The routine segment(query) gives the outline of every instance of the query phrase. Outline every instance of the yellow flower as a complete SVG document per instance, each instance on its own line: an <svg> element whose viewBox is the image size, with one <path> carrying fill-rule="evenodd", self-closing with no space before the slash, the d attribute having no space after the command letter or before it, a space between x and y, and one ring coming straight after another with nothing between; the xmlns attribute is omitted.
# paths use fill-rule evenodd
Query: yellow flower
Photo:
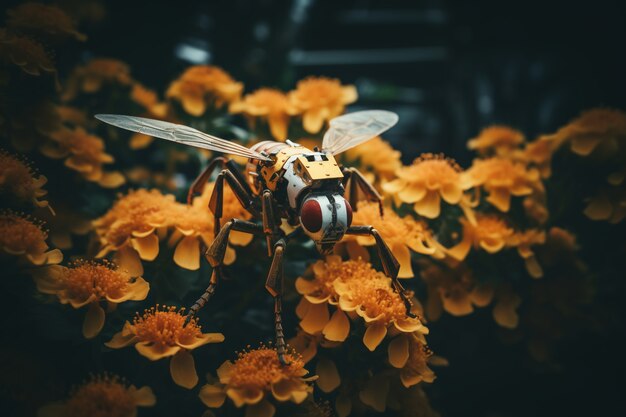
<svg viewBox="0 0 626 417"><path fill-rule="evenodd" d="M592 154L596 150L603 155L609 156L614 155L617 148L625 152L626 134L626 113L622 111L604 108L596 108L584 112L576 119L560 129L554 134L549 136L555 141L558 146L569 142L572 152L581 156L587 156Z"/></svg>
<svg viewBox="0 0 626 417"><path fill-rule="evenodd" d="M242 101L231 104L230 111L234 113L244 113L252 122L252 127L258 118L264 121L269 125L270 131L274 139L281 141L287 140L289 122L290 116L297 113L291 104L286 94L279 90L270 88L261 88L252 93L245 96Z"/></svg>
<svg viewBox="0 0 626 417"><path fill-rule="evenodd" d="M99 137L89 134L81 126L73 129L63 128L51 134L51 138L55 141L58 148L55 149L50 147L42 148L42 152L47 156L53 158L65 158L64 164L69 168L78 172L88 181L95 182L104 187L109 188L116 188L123 184L125 180L122 174L117 171L104 172L103 166L114 162L114 158L105 152L105 148L104 141Z"/></svg>
<svg viewBox="0 0 626 417"><path fill-rule="evenodd" d="M531 163L539 170L542 178L549 178L551 175L551 163L554 152L558 149L558 145L552 137L548 136L541 136L534 141L527 143L523 151L522 159Z"/></svg>
<svg viewBox="0 0 626 417"><path fill-rule="evenodd" d="M474 311L474 307L484 307L491 303L494 292L493 287L488 283L480 283L475 279L473 274L466 264L450 260L437 264L423 259L421 265L420 274L428 289L427 314L429 319L436 320L441 316L443 310L455 316L461 316L470 314Z"/></svg>
<svg viewBox="0 0 626 417"><path fill-rule="evenodd" d="M525 139L523 133L507 126L498 125L494 125L483 129L480 133L479 136L468 141L467 146L469 150L475 150L482 155L490 155L494 154L500 156L508 156L514 150L524 143Z"/></svg>
<svg viewBox="0 0 626 417"><path fill-rule="evenodd" d="M530 169L526 167L524 163L511 161L510 159L498 157L483 159L477 159L467 171L467 173L473 186L482 186L489 194L486 200L499 210L503 212L508 212L510 208L511 196L524 196L532 194L534 191L543 192L543 185L540 179L539 172L535 169Z"/></svg>
<svg viewBox="0 0 626 417"><path fill-rule="evenodd" d="M41 44L29 38L10 34L4 29L0 29L0 60L16 65L23 71L28 74L37 76L41 74L41 71L55 73L56 69L51 58Z"/></svg>
<svg viewBox="0 0 626 417"><path fill-rule="evenodd" d="M443 157L443 155L423 154L409 166L400 168L396 173L397 178L382 185L384 191L393 195L397 203L403 202L413 204L415 211L420 215L431 219L438 218L441 208L440 200L442 197L446 203L455 205L462 202L463 193L472 186L460 168L453 160Z"/></svg>
<svg viewBox="0 0 626 417"><path fill-rule="evenodd" d="M519 255L524 259L526 268L530 276L534 278L539 278L543 276L543 271L541 266L538 262L534 253L531 248L531 246L544 244L546 240L546 235L545 231L536 229L530 229L523 231L514 233L509 239L508 246L515 247L517 250Z"/></svg>
<svg viewBox="0 0 626 417"><path fill-rule="evenodd" d="M226 104L239 100L243 89L243 84L232 79L230 75L219 67L204 65L190 66L178 79L171 83L166 93L166 97L175 99L181 103L185 111L194 116L200 116L204 114L208 106L219 108Z"/></svg>
<svg viewBox="0 0 626 417"><path fill-rule="evenodd" d="M139 276L143 274L143 269L140 259L151 261L155 259L159 252L159 236L157 232L160 228L162 236L167 232L167 228L174 221L173 217L180 211L173 195L163 195L157 190L141 190L131 191L125 196L120 197L106 214L93 222L97 234L102 248L96 257L102 257L112 251L116 251L116 261L122 268L127 269L132 276Z"/></svg>
<svg viewBox="0 0 626 417"><path fill-rule="evenodd" d="M191 206L184 206L183 210L175 220L175 230L169 241L171 245L176 244L174 259L177 265L190 270L197 270L200 266L200 245L210 246L214 239L214 217L208 208L210 199L215 184L211 182L206 185L201 195L194 198ZM221 221L221 225L235 218L245 220L251 219L251 214L245 210L230 187L225 186L223 196L223 211ZM234 245L245 246L251 242L253 235L232 230L229 237L229 242ZM224 264L229 265L235 261L236 254L233 248L229 245L226 250Z"/></svg>
<svg viewBox="0 0 626 417"><path fill-rule="evenodd" d="M350 322L348 316L362 318L367 328L362 341L369 350L374 351L388 333L392 337L400 333L428 333L428 329L424 326L419 318L411 318L406 315L406 308L400 296L391 288L391 280L381 272L374 270L370 264L361 259L357 260L343 261L337 256L329 256L325 261L321 260L312 265L313 281L300 277L296 281L296 289L303 297L296 311L301 320L300 325L303 330L310 334L322 333L327 340L341 342L349 336ZM326 303L337 306L337 310L330 316Z"/></svg>
<svg viewBox="0 0 626 417"><path fill-rule="evenodd" d="M0 149L0 194L9 195L14 196L19 203L29 202L38 207L50 207L48 201L39 199L48 193L42 187L46 184L47 180L45 176L36 174L28 164Z"/></svg>
<svg viewBox="0 0 626 417"><path fill-rule="evenodd" d="M303 378L309 373L304 367L304 362L299 354L292 351L285 355L288 365L283 365L279 362L276 350L262 345L258 348L238 353L238 357L234 362L228 361L224 362L217 371L219 382L214 384L207 384L202 387L199 395L202 402L210 408L219 408L224 404L226 397L230 398L238 409L247 405L246 416L271 417L275 414L275 407L269 400L271 394L276 401L283 402L290 401L296 404L301 404L312 392L314 387L309 383L317 377Z"/></svg>
<svg viewBox="0 0 626 417"><path fill-rule="evenodd" d="M411 216L399 217L393 210L389 209L381 216L378 204L371 202L359 202L358 209L353 215L353 225L371 225L378 231L400 264L399 278L410 278L414 276L411 264L411 250L438 258L443 257L442 247L434 238L431 231L424 222L414 220ZM343 241L346 245L349 254L354 259L361 257L365 260L369 260L369 253L362 247L375 245L375 239L370 236L346 236Z"/></svg>
<svg viewBox="0 0 626 417"><path fill-rule="evenodd" d="M429 348L420 338L411 334L399 336L390 343L388 348L390 361L391 365L397 368L401 368L400 377L402 384L407 388L422 382L432 383L435 378L435 373L428 367L429 361L433 356L433 352ZM394 362L390 358L395 358Z"/></svg>
<svg viewBox="0 0 626 417"><path fill-rule="evenodd" d="M220 333L202 333L201 328L197 323L197 318L192 319L186 324L187 317L182 309L177 311L176 307L158 306L146 310L141 317L138 312L131 325L127 320L121 332L114 335L111 340L104 345L116 349L134 345L136 350L143 356L153 361L172 356L170 367L171 376L175 383L186 388L193 388L198 382L194 359L190 351L206 344L223 342L224 336Z"/></svg>
<svg viewBox="0 0 626 417"><path fill-rule="evenodd" d="M401 167L401 153L393 148L388 142L378 136L360 145L346 151L345 155L348 160L359 160L359 165L374 171L381 179L391 179L396 171Z"/></svg>
<svg viewBox="0 0 626 417"><path fill-rule="evenodd" d="M32 264L38 266L50 264L56 264L62 261L63 257L62 253L57 249L49 250L46 240L49 234L43 229L42 225L29 217L23 215L19 215L10 211L0 212L0 252L10 255L23 257Z"/></svg>
<svg viewBox="0 0 626 417"><path fill-rule="evenodd" d="M447 253L453 258L460 261L464 260L472 247L476 249L482 249L491 254L496 253L505 248L513 235L514 231L506 222L503 218L495 215L480 215L476 217L475 222L471 222L464 219L459 220L463 227L463 240L452 248L448 249Z"/></svg>
<svg viewBox="0 0 626 417"><path fill-rule="evenodd" d="M302 114L303 124L304 129L309 133L314 134L319 132L325 122L343 113L346 105L357 101L357 90L353 85L343 86L338 79L322 77L308 77L298 82L295 90L289 92L289 99L298 114Z"/></svg>
<svg viewBox="0 0 626 417"><path fill-rule="evenodd" d="M28 33L36 35L42 34L51 38L63 38L70 36L82 41L86 39L86 36L78 32L71 18L61 9L55 6L50 6L39 3L32 2L28 2L19 5L14 8L7 11L7 26L12 29L22 33Z"/></svg>
<svg viewBox="0 0 626 417"><path fill-rule="evenodd" d="M115 375L105 374L92 377L91 380L73 390L68 399L62 402L48 404L40 408L37 413L37 417L79 417L83 416L98 417L135 417L137 413L137 407L151 407L157 402L152 389L147 386L137 389L134 385L130 385L124 380Z"/></svg>
<svg viewBox="0 0 626 417"><path fill-rule="evenodd" d="M120 303L130 300L144 300L147 296L149 289L149 284L141 277L132 277L129 273L106 261L99 263L81 260L70 264L68 268L56 264L36 272L34 276L39 291L48 294L55 294L62 304L69 304L76 308L88 307L82 328L83 334L86 338L93 338L99 334L104 324L105 312L100 303L106 301L109 310L113 309Z"/></svg>
<svg viewBox="0 0 626 417"><path fill-rule="evenodd" d="M126 87L131 85L132 81L128 65L121 61L113 59L103 58L96 58L89 61L86 65L76 68L66 83L66 87L62 97L65 102L74 99L80 93L86 93L90 94L99 92L103 85L118 85Z"/></svg>

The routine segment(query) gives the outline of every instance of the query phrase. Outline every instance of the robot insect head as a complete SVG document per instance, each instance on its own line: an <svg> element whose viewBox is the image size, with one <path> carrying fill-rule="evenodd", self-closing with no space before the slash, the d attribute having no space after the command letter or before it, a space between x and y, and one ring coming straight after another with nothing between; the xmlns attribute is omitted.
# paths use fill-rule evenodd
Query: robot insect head
<svg viewBox="0 0 626 417"><path fill-rule="evenodd" d="M331 253L336 243L342 239L352 220L352 209L347 201L343 197L343 187L340 180L344 177L333 156L320 152L300 156L294 163L294 171L311 184L302 196L299 213L301 225L305 233L314 241L319 252L324 255Z"/></svg>

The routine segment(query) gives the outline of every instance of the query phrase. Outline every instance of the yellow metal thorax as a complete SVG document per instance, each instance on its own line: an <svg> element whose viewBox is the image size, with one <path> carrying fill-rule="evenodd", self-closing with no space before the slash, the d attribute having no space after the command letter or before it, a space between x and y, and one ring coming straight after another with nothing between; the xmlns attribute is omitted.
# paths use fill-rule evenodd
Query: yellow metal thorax
<svg viewBox="0 0 626 417"><path fill-rule="evenodd" d="M274 155L271 155L272 159L276 158L275 163L270 166L265 166L261 168L261 174L263 177L267 186L270 190L275 191L278 181L280 178L280 171L282 170L285 163L291 156L301 154L308 151L306 148L300 146L294 147L290 146L282 148L282 149Z"/></svg>

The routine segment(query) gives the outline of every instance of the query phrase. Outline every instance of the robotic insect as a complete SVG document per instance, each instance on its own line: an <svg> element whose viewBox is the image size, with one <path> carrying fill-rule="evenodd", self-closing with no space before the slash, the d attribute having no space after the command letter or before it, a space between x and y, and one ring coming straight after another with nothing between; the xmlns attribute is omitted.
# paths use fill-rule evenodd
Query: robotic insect
<svg viewBox="0 0 626 417"><path fill-rule="evenodd" d="M352 207L356 208L359 189L369 201L378 202L382 216L382 198L357 169L340 167L333 156L362 143L387 130L397 123L398 116L390 111L372 110L347 114L330 120L330 129L325 133L321 149L310 150L288 140L284 143L271 141L260 142L249 148L204 133L189 127L151 119L118 115L95 115L99 120L121 128L196 147L249 158L243 174L233 161L221 156L214 159L192 184L188 194L188 204L196 193L200 193L216 168L220 167L208 207L214 215L215 239L204 254L213 268L209 286L189 311L189 318L193 317L207 302L214 293L222 274L223 262L231 230L265 236L269 255L272 259L265 286L274 299L276 347L281 362L285 363L285 345L281 315L281 300L283 276L283 257L289 240L302 231L311 238L322 255L329 254L344 235L368 235L374 237L385 274L391 278L394 290L399 293L406 307L407 315L412 316L410 299L398 280L399 263L373 226L351 226ZM221 224L224 182L230 186L241 204L259 223L236 219ZM286 235L280 226L283 219L296 230ZM347 188L348 198L343 197Z"/></svg>

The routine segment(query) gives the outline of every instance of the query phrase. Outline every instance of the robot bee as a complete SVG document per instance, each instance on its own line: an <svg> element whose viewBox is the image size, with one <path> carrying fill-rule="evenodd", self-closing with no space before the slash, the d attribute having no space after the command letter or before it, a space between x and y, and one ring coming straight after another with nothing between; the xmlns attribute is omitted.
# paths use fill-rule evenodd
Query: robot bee
<svg viewBox="0 0 626 417"><path fill-rule="evenodd" d="M379 234L372 226L352 226L352 211L356 209L360 190L368 201L378 202L382 216L382 197L357 169L339 166L334 156L379 135L397 123L399 117L393 112L378 110L367 110L348 114L332 119L324 136L321 150L317 148L311 150L288 140L284 142L262 141L249 148L204 133L190 127L157 120L129 116L104 114L96 115L97 119L118 127L191 146L248 158L243 174L233 161L221 156L214 158L193 183L188 192L188 203L202 190L211 177L216 168L220 168L208 206L214 216L215 239L204 255L213 268L209 286L189 310L189 318L193 317L213 295L223 273L223 262L230 232L237 231L265 237L271 263L265 286L274 299L274 309L276 348L281 363L285 363L285 344L281 314L281 302L283 275L283 260L288 241L304 232L314 243L321 255L329 254L344 235L368 235L374 237L384 272L391 280L393 288L401 297L406 307L407 315L413 317L409 297L398 280L399 263ZM222 225L220 221L223 213L223 191L225 182L230 186L240 203L257 221L233 219ZM284 220L295 230L287 235L280 226Z"/></svg>

